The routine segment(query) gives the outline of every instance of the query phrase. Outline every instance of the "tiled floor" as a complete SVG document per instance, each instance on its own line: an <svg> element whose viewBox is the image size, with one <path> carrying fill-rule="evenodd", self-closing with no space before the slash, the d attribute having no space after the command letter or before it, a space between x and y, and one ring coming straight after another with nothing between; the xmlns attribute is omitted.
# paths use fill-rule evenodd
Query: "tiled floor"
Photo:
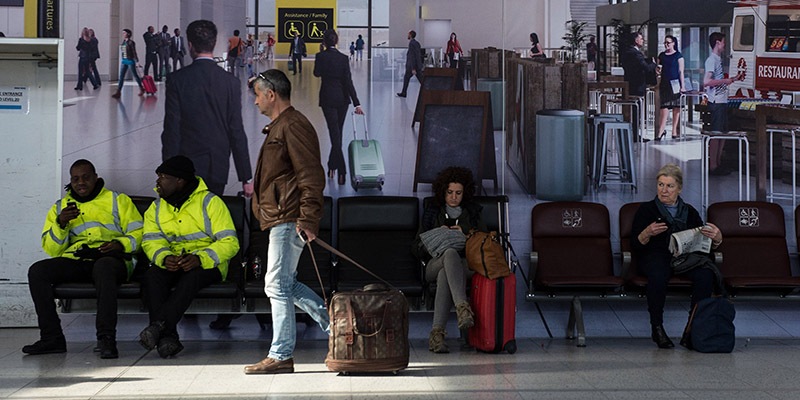
<svg viewBox="0 0 800 400"><path fill-rule="evenodd" d="M550 340L534 304L524 301L524 284L520 282L516 333L519 349L516 354L489 355L459 349L454 317L449 325L451 355L434 355L426 350L431 313L416 312L411 315L411 365L398 376L338 376L327 371L323 363L328 345L320 329L299 324L295 374L278 376L244 376L241 367L261 359L269 348L270 330L261 331L251 315L235 320L228 331L213 331L207 328L211 316L190 316L179 327L187 348L174 360L161 360L154 352L146 353L134 340L147 321L144 315L123 315L119 321L120 360L101 360L93 353L94 323L92 315L63 315L69 350L68 354L26 357L18 350L38 336L36 329L0 329L0 397L27 398L438 398L594 399L599 398L769 398L800 399L799 360L800 315L797 302L737 302L737 349L730 355L705 355L681 349L659 350L650 342L646 302L593 299L584 302L588 348L576 348L574 342L563 339L568 313L567 303L543 301L540 305L555 338ZM155 97L139 98L135 87L126 85L120 103L109 98L113 85L106 82L100 90L75 93L70 82L65 84L64 178L71 162L82 157L92 160L110 188L136 195L152 195L156 166L161 162L160 141L164 110L164 85ZM412 83L407 100L394 97L402 82L370 80L369 62L353 63L354 83L369 118L369 134L382 143L388 178L384 190L354 190L329 180L324 194L336 197L359 195L411 195L418 134L410 125L419 84ZM585 200L603 203L610 209L613 242L617 242L618 208L627 202L650 200L654 195L653 175L664 162L676 162L685 170L683 199L699 208L700 199L699 180L700 140L693 129L687 139L636 145L639 191L609 187L586 195ZM525 193L501 160L502 134L495 134L501 183L511 200L511 235L525 271L530 250L530 210L539 200ZM319 80L312 75L312 63L306 62L304 74L289 77L293 84L293 105L306 114L318 130L324 161L331 146L318 101ZM258 114L249 94L243 96L243 118L253 163L263 138L259 132L268 119ZM678 337L686 321L688 300L669 301L665 315L667 332ZM733 175L711 181L712 202L735 199L738 190ZM796 250L790 205L785 205L789 250ZM240 189L232 170L227 191L231 195ZM344 128L346 141L353 129L350 118ZM429 196L429 186L421 185L418 196ZM286 70L286 63L278 61L277 67Z"/></svg>

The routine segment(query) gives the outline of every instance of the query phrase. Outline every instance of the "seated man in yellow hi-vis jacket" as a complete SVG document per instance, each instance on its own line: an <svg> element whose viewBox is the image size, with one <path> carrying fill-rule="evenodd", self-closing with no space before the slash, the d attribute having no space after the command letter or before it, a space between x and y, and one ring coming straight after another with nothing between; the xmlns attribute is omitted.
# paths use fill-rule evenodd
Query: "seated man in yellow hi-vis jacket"
<svg viewBox="0 0 800 400"><path fill-rule="evenodd" d="M156 349L162 358L172 357L183 349L175 327L199 290L211 284L225 279L228 268L228 261L240 250L234 224L229 211L222 199L210 192L202 179L194 175L195 171L192 161L184 156L175 156L163 162L157 169L156 190L160 196L145 213L144 223L143 250L154 265L147 271L145 281L145 298L149 311L150 325L140 333L140 344L148 350Z"/></svg>
<svg viewBox="0 0 800 400"><path fill-rule="evenodd" d="M103 179L98 177L94 165L89 161L82 159L73 163L70 169L70 184L66 186L67 194L52 206L47 216L42 235L42 246L45 252L54 258L38 261L30 267L28 274L30 291L38 318L40 340L31 345L24 346L22 351L30 355L66 352L66 343L55 306L53 288L54 284L69 282L92 282L97 290L97 312L96 321L97 347L101 358L118 358L118 351L116 346L117 294L119 285L129 278L133 270L133 254L138 252L142 238L142 217L129 197L105 188Z"/></svg>

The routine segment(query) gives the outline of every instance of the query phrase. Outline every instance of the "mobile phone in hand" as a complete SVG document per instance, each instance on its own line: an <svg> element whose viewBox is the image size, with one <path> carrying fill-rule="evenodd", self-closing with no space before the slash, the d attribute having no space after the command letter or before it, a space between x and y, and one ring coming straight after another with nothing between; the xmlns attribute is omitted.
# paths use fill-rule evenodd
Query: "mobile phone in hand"
<svg viewBox="0 0 800 400"><path fill-rule="evenodd" d="M303 243L307 243L308 242L308 238L306 234L303 230L298 230L298 235L303 242Z"/></svg>
<svg viewBox="0 0 800 400"><path fill-rule="evenodd" d="M67 203L67 207L77 207L76 202L72 201L71 201Z"/></svg>
<svg viewBox="0 0 800 400"><path fill-rule="evenodd" d="M458 221L458 219L452 218L446 218L444 224L445 226L450 227L457 225Z"/></svg>

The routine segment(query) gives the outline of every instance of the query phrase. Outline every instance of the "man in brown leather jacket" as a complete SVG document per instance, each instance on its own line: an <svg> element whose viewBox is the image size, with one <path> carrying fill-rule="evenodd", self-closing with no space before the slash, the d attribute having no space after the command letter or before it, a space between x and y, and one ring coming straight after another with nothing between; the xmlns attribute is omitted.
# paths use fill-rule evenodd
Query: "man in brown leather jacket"
<svg viewBox="0 0 800 400"><path fill-rule="evenodd" d="M266 137L259 154L254 181L253 211L260 223L262 230L270 229L265 279L265 293L270 298L273 327L273 338L268 356L259 363L245 367L244 372L250 374L290 373L294 371L292 355L296 343L295 306L299 307L313 318L325 332L330 333L330 321L323 301L314 291L296 280L297 264L304 245L303 234L310 242L316 238L322 213L325 181L324 172L320 160L320 150L316 132L306 117L290 105L291 84L283 72L273 69L259 74L250 82L256 96L254 103L271 121L263 130Z"/></svg>

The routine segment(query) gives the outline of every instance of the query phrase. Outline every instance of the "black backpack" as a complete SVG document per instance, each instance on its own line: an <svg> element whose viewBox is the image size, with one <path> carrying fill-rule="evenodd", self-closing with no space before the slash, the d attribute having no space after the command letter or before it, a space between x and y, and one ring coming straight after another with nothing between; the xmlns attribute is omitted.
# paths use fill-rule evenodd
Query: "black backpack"
<svg viewBox="0 0 800 400"><path fill-rule="evenodd" d="M696 304L693 310L684 335L690 334L690 348L703 353L731 353L735 344L735 327L733 321L735 317L735 309L732 301L726 297L720 296L703 299Z"/></svg>

